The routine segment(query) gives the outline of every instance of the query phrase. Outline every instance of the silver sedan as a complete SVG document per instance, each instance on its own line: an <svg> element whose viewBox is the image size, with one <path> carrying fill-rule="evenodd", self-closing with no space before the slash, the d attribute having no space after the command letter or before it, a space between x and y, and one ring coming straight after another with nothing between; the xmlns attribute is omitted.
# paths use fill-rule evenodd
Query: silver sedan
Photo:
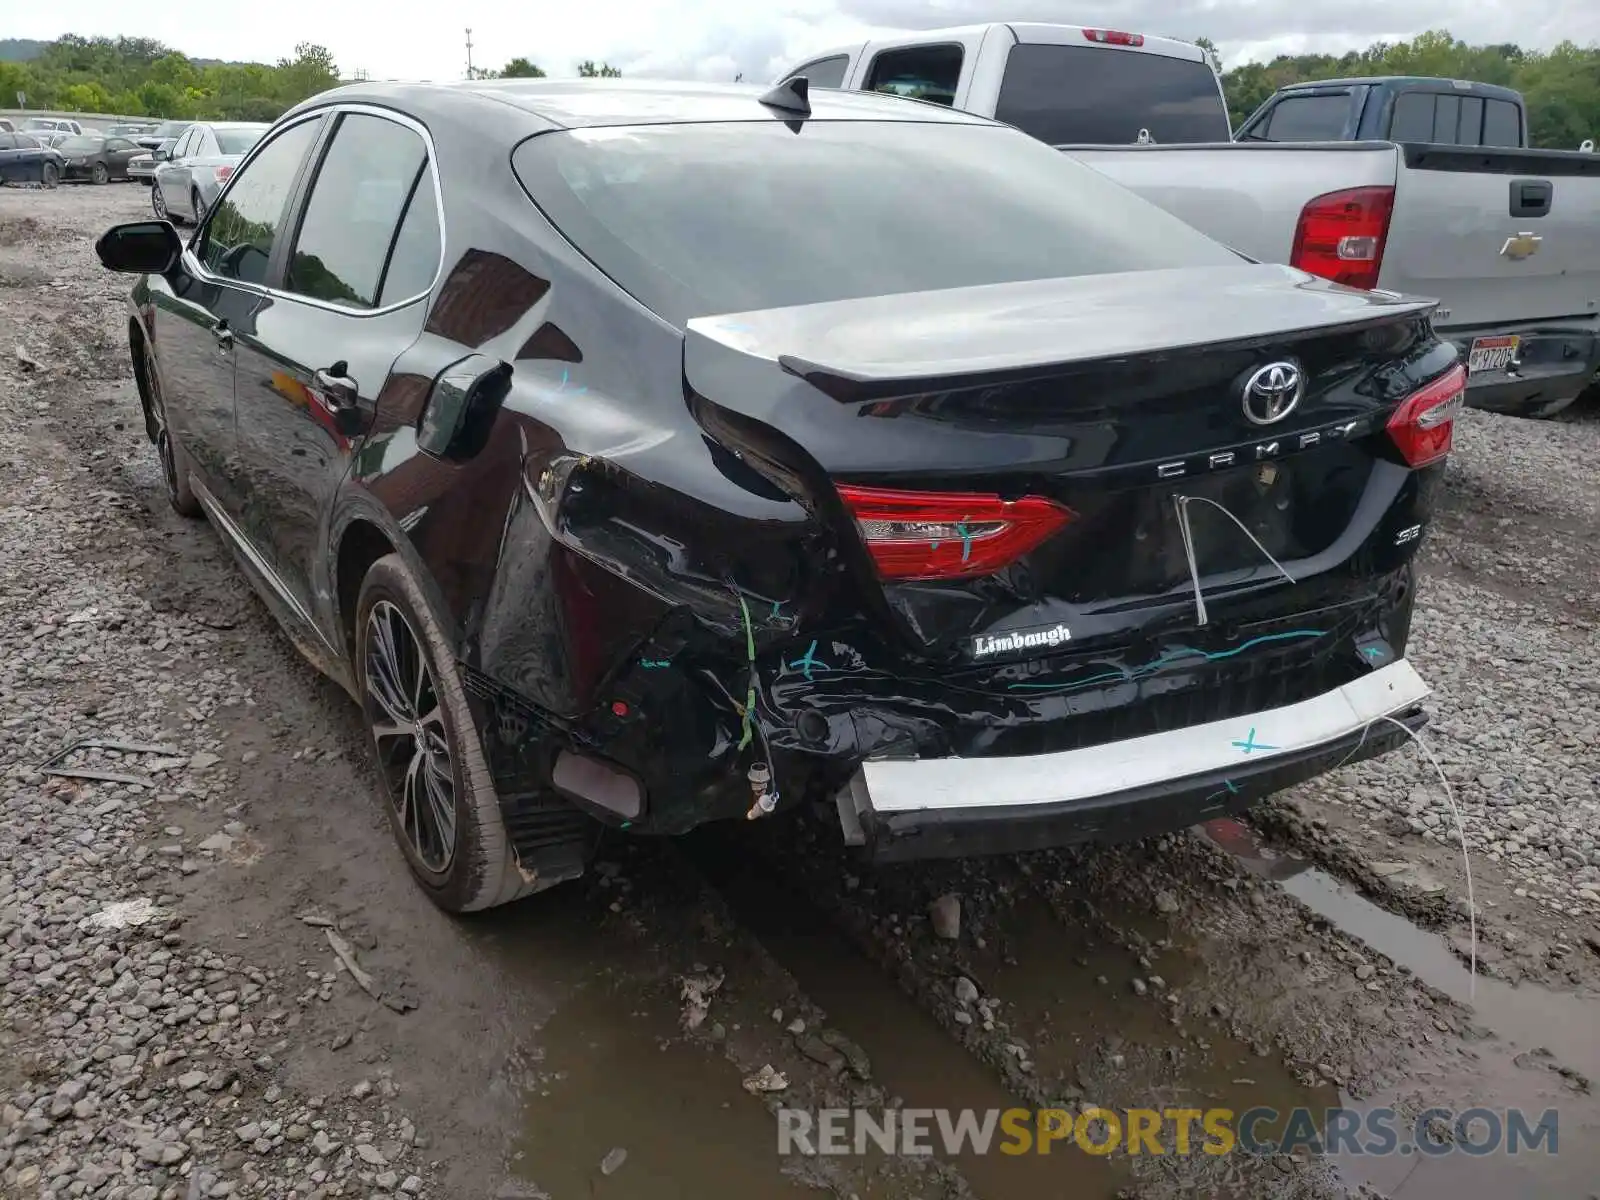
<svg viewBox="0 0 1600 1200"><path fill-rule="evenodd" d="M263 123L219 123L203 122L192 125L177 140L168 159L156 166L152 182L152 205L157 217L200 224L233 170L269 127Z"/></svg>

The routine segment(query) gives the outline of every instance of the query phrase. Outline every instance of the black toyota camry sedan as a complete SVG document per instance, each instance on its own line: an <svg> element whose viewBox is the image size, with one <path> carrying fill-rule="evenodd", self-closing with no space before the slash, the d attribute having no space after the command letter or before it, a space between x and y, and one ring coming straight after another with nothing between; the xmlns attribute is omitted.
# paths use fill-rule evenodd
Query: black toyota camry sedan
<svg viewBox="0 0 1600 1200"><path fill-rule="evenodd" d="M106 267L136 274L127 329L146 423L178 512L208 517L301 650L363 705L395 836L418 881L447 910L483 909L581 873L605 830L673 834L717 818L764 819L823 801L843 840L881 858L961 854L1149 834L1233 810L1333 766L1393 749L1421 720L1426 687L1405 659L1416 555L1462 401L1463 369L1430 328L1431 301L1349 290L1286 267L1251 263L1060 153L1006 126L909 100L818 89L511 80L444 85L359 84L308 100L281 119L243 161L187 244L164 221L115 226L97 244Z"/></svg>

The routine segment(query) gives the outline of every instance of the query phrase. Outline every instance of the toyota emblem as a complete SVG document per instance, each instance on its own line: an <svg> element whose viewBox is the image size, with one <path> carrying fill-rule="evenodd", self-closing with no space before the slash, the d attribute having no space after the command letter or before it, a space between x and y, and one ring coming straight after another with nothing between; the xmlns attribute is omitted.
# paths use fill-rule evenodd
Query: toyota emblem
<svg viewBox="0 0 1600 1200"><path fill-rule="evenodd" d="M1304 389L1303 375L1299 365L1289 361L1278 361L1262 366L1250 374L1245 381L1242 390L1242 406L1245 417L1253 424L1266 425L1278 422L1294 411L1302 397Z"/></svg>

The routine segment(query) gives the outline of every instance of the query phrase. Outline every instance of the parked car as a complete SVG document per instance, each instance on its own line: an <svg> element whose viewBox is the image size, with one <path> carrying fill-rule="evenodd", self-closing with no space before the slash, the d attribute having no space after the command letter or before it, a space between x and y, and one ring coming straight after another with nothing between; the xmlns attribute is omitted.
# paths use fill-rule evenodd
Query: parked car
<svg viewBox="0 0 1600 1200"><path fill-rule="evenodd" d="M0 132L0 183L37 182L48 188L54 188L62 177L63 161L61 156L28 135L11 132Z"/></svg>
<svg viewBox="0 0 1600 1200"><path fill-rule="evenodd" d="M1080 159L1219 240L1261 261L1284 262L1350 285L1439 298L1436 328L1462 350L1470 371L1469 403L1528 416L1548 416L1572 404L1600 367L1600 187L1592 154L1527 149L1522 97L1512 90L1461 81L1407 77L1301 84L1281 91L1245 123L1233 144L1218 78L1199 46L1141 34L1073 26L1011 23L932 31L839 47L784 72L818 86L894 91L1004 120Z"/></svg>
<svg viewBox="0 0 1600 1200"><path fill-rule="evenodd" d="M147 149L154 150L167 141L176 142L193 122L185 120L163 122L147 132L135 136L133 140Z"/></svg>
<svg viewBox="0 0 1600 1200"><path fill-rule="evenodd" d="M135 139L151 132L156 128L158 122L125 122L111 125L104 131L107 136L117 136Z"/></svg>
<svg viewBox="0 0 1600 1200"><path fill-rule="evenodd" d="M83 127L75 120L64 118L32 117L24 120L21 131L34 135L65 134L78 135L84 132Z"/></svg>
<svg viewBox="0 0 1600 1200"><path fill-rule="evenodd" d="M6 133L16 132L16 127L12 121L4 117L0 117L0 132L8 132Z"/></svg>
<svg viewBox="0 0 1600 1200"><path fill-rule="evenodd" d="M199 225L214 202L220 190L242 158L270 126L263 123L193 123L178 138L165 161L157 162L153 176L152 205L157 216L174 220L186 219Z"/></svg>
<svg viewBox="0 0 1600 1200"><path fill-rule="evenodd" d="M176 510L209 516L297 645L362 703L395 836L422 888L447 910L489 907L581 873L602 830L666 834L836 797L842 837L894 858L1151 834L1241 807L1330 766L1392 749L1421 720L1426 687L1405 659L1417 551L1442 474L1466 377L1455 350L1430 331L1431 302L1350 289L1281 265L1253 264L1084 166L999 123L897 99L796 88L520 80L440 85L352 84L296 106L243 160L187 247L167 221L115 225L96 244L106 267L136 274L127 320L139 392Z"/></svg>
<svg viewBox="0 0 1600 1200"><path fill-rule="evenodd" d="M177 139L167 139L153 149L143 150L130 159L128 169L129 177L148 186L152 184L157 166L169 158Z"/></svg>
<svg viewBox="0 0 1600 1200"><path fill-rule="evenodd" d="M142 151L130 139L83 134L66 138L55 148L64 160L63 179L85 181L104 185L114 179L127 180L130 160Z"/></svg>

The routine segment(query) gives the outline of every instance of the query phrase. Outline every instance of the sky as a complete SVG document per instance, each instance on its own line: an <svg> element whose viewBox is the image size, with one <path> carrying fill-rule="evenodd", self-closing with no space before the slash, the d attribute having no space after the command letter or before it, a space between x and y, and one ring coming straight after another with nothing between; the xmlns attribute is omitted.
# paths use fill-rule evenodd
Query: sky
<svg viewBox="0 0 1600 1200"><path fill-rule="evenodd" d="M1210 37L1219 47L1226 66L1289 52L1338 52L1441 27L1470 42L1515 42L1529 48L1548 48L1563 39L1600 44L1600 0L1073 0L867 0L596 0L549 5L490 0L385 0L380 4L333 0L273 0L268 20L240 20L241 6L222 4L129 4L124 0L75 0L67 5L19 4L6 21L6 36L52 39L65 33L154 37L194 57L268 62L292 54L296 41L327 45L346 77L362 69L372 78L455 79L465 74L465 28L471 25L474 65L498 67L514 56L528 57L552 75L572 75L582 59L611 62L627 75L729 80L742 71L747 82L765 82L811 53L885 32L1004 20L1067 21L1180 38Z"/></svg>

